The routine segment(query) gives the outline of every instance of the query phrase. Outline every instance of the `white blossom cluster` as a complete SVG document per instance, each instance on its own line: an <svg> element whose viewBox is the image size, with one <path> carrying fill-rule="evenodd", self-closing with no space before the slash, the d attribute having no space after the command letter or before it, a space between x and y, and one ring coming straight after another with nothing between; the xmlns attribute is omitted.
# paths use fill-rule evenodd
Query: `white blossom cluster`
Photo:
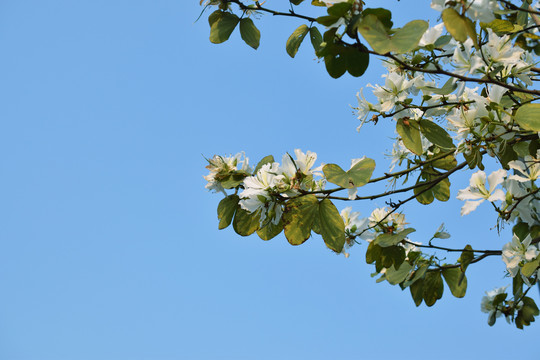
<svg viewBox="0 0 540 360"><path fill-rule="evenodd" d="M451 76L445 79L431 77L422 72L406 71L399 62L388 60L385 65L389 72L383 76L385 85L368 85L377 101L373 102L367 101L362 88L358 94L357 116L360 121L359 130L365 122L382 118L424 120L438 122L450 133L456 144L455 155L469 155L472 150L471 143L480 143L490 157L496 157L516 136L520 129L514 121L515 104L511 99L508 88L497 84L469 87L466 82ZM430 64L430 69L442 69L458 76L473 78L492 76L499 81L516 87L527 88L537 79L531 69L537 62L533 54L514 44L509 35L498 36L490 27L485 30L485 42L476 45L470 37L463 44L455 40L443 41L445 27L443 22L427 29L419 43L419 49L414 52L397 56L405 63L411 64L415 55L437 54L439 58ZM488 177L484 171L477 171L471 175L469 187L458 191L457 198L466 202L461 209L461 215L469 214L485 201L491 202L499 214L500 220L511 223L524 222L530 227L540 225L540 194L536 183L540 174L540 149L535 156L527 155L508 163L509 171L502 169L492 172ZM503 246L502 257L511 278L517 276L525 264L536 259L539 254L538 240L533 244L530 235L522 240L515 234L510 242ZM459 0L452 5L445 0L432 0L431 8L441 12L451 5L459 12L466 8L465 15L472 20L487 23L495 20L494 12L500 9L496 0L481 0L467 1L467 7ZM404 145L403 141L397 136L390 155L390 170L418 157ZM505 288L499 288L487 294L482 303L482 310L489 313L495 311L490 302L499 293L504 292ZM430 155L430 143L422 136L424 156ZM540 274L522 278L526 285L531 285L531 279L536 280ZM530 27L538 25L530 19Z"/></svg>
<svg viewBox="0 0 540 360"><path fill-rule="evenodd" d="M221 156L217 155L206 161L210 164L205 167L211 172L203 178L208 182L205 188L212 191L226 194L225 190L222 185L222 181L228 176L238 171L252 172L252 170L249 166L249 160L242 151L233 156Z"/></svg>
<svg viewBox="0 0 540 360"><path fill-rule="evenodd" d="M386 207L374 209L369 217L363 218L360 217L360 212L353 212L351 207L346 207L341 212L341 216L344 221L347 240L344 249L342 253L347 257L350 255L346 252L355 244L354 238L358 238L370 242L375 239L378 235L385 233L396 233L405 229L406 222L404 213L393 212L390 208ZM415 251L416 247L407 239L408 243L400 242L398 245L403 247L407 255L411 251Z"/></svg>
<svg viewBox="0 0 540 360"><path fill-rule="evenodd" d="M422 36L416 49L403 54L387 56L384 65L387 70L383 84L369 84L357 93L358 105L354 108L360 123L358 132L365 123L385 119L399 123L429 124L432 128L443 128L444 141L451 138L456 147L447 147L449 154L462 162L464 158L470 167L482 169L471 174L468 187L458 191L456 198L464 202L460 212L462 216L470 214L486 201L496 210L499 222L526 224L529 229L540 225L540 188L537 183L540 175L540 150L530 150L527 141L532 139L536 141L534 133L517 124L516 113L521 105L536 101L534 97L519 91L530 87L538 81L535 55L515 44L515 36L497 34L488 23L500 18L500 3L495 0L464 0L452 2L445 0L431 0L431 8L441 12L451 7L461 14L481 25L479 37L461 42L450 36L443 22L428 28ZM253 174L243 153L227 157L214 156L209 162L206 189L224 192L223 182L233 174L244 173L245 177L237 189L240 207L250 213L260 213L260 224L279 224L287 200L312 192L324 192L326 181L321 172L322 166L315 168L316 154L295 149L294 156L285 153L281 162L270 162L263 165ZM363 218L349 206L340 212L345 225L346 242L342 252L347 257L349 248L359 239L371 242L382 234L400 233L406 227L405 216L392 207L375 208L368 217ZM390 171L406 166L407 170L382 177L394 183L401 175L406 174L406 180L426 162L442 152L443 146L435 146L438 139L416 128L421 143L416 140L413 147L397 134L390 155ZM502 259L509 275L532 287L540 277L540 270L529 266L539 262L540 248L538 237L513 235L512 240L502 247ZM506 286L485 293L480 309L495 318L502 315L501 296L506 293ZM352 10L329 27L334 28L346 25L363 7L362 0L322 0L327 7L344 2L353 3ZM501 168L487 175L481 162L483 154L493 158ZM529 15L529 25L512 25L516 31L540 26L540 19ZM398 246L403 246L406 254L419 249L406 237ZM449 235L441 224L433 238L447 239ZM509 149L517 155L503 162L502 154ZM357 187L348 189L348 200L356 199ZM375 101L368 101L363 93L368 87ZM480 156L479 163L471 163L469 157ZM519 302L512 305L517 312L523 304ZM363 159L352 159L351 169L359 162ZM511 147L524 144L519 153ZM421 164L409 172L410 164ZM427 175L417 181L427 181Z"/></svg>

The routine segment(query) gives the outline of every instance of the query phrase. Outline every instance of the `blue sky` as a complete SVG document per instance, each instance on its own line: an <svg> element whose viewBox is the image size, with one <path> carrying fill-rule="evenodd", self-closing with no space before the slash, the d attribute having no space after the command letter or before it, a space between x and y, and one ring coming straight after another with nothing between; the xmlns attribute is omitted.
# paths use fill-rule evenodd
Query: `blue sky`
<svg viewBox="0 0 540 360"><path fill-rule="evenodd" d="M355 131L358 124L349 105L354 105L356 92L366 84L379 82L382 70L374 58L366 77L330 79L307 43L293 60L284 51L285 40L300 22L264 16L257 22L263 35L258 52L244 45L236 32L226 44L214 45L208 41L209 30L205 16L195 23L201 9L197 1L91 1L5 1L0 4L0 99L0 290L0 360L112 359L369 359L378 357L461 359L533 356L538 350L525 345L537 342L538 324L522 332L501 322L491 329L479 307L483 291L507 284L501 259L492 259L470 267L468 297L455 300L446 288L444 299L433 308L415 307L408 292L385 284L378 284L368 275L374 270L364 262L364 247L353 248L350 259L332 254L317 236L298 248L289 246L282 235L266 243L253 236L242 239L230 229L217 231L216 207L221 197L204 190L205 157L245 151L254 163L267 154L281 155L297 148L318 152L320 161L348 165L351 158L367 155L377 160L380 172L387 170L382 154L391 147L392 123ZM461 219L458 200L430 207L414 204L407 208L408 221L418 229L418 241L431 234L444 220L456 247L472 242L486 248L498 248L509 239L497 235L488 205ZM408 1L378 1L370 7L387 6L394 10L395 25L434 14ZM365 215L383 202L354 204ZM467 174L454 182L453 195L468 182Z"/></svg>

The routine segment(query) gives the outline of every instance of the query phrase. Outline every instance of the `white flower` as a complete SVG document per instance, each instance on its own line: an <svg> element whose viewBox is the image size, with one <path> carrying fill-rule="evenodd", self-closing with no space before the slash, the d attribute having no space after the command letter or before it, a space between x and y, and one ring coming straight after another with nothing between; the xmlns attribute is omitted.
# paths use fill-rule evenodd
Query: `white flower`
<svg viewBox="0 0 540 360"><path fill-rule="evenodd" d="M530 234L522 241L520 241L519 237L514 234L511 242L504 245L502 251L502 258L506 265L508 271L512 277L516 276L520 268L525 263L535 259L538 255L540 253L536 245L531 245L532 238Z"/></svg>
<svg viewBox="0 0 540 360"><path fill-rule="evenodd" d="M497 1L493 0L470 0L463 4L460 2L455 2L458 3L452 7L459 11L462 6L467 9L466 13L473 21L478 20L482 22L488 23L495 19L494 15L494 11L499 9ZM447 6L448 0L432 0L431 7L434 10L442 12Z"/></svg>
<svg viewBox="0 0 540 360"><path fill-rule="evenodd" d="M434 238L447 239L451 237L449 233L445 231L444 223L442 223L437 230L433 236Z"/></svg>
<svg viewBox="0 0 540 360"><path fill-rule="evenodd" d="M263 165L258 171L256 175L248 177L244 180L245 191L249 189L260 190L274 190L276 187L282 180L284 176L280 174L280 167L279 163L275 162Z"/></svg>
<svg viewBox="0 0 540 360"><path fill-rule="evenodd" d="M460 75L464 75L468 73L473 74L479 69L485 66L485 64L481 57L478 56L473 50L473 41L469 38L463 44L462 42L463 49L458 45L455 49L452 59L453 60L452 64L455 68L454 72Z"/></svg>
<svg viewBox="0 0 540 360"><path fill-rule="evenodd" d="M299 172L307 176L313 174L312 168L317 158L317 154L308 150L305 154L299 149L295 149L294 152L296 156L296 160L293 160L291 156L288 154L283 155L282 162L282 172L290 178L294 178L297 172Z"/></svg>
<svg viewBox="0 0 540 360"><path fill-rule="evenodd" d="M487 294L482 298L481 305L481 310L482 312L492 314L493 312L498 319L502 314L501 309L494 306L494 300L497 295L506 293L507 286L503 287L497 288L485 293Z"/></svg>
<svg viewBox="0 0 540 360"><path fill-rule="evenodd" d="M331 6L338 3L349 2L349 0L325 0L323 1L327 6Z"/></svg>
<svg viewBox="0 0 540 360"><path fill-rule="evenodd" d="M500 37L492 31L489 27L487 30L489 35L487 44L482 47L482 50L487 59L495 63L499 63L511 68L518 65L522 65L520 59L524 52L524 50L518 46L514 46L509 36L507 35Z"/></svg>
<svg viewBox="0 0 540 360"><path fill-rule="evenodd" d="M422 77L416 77L410 80L396 72L391 72L388 74L382 76L386 78L384 88L377 84L376 86L367 85L374 88L373 94L379 99L380 111L387 112L391 110L395 105L395 103L403 101L409 97L409 93L417 93L419 88L423 85Z"/></svg>
<svg viewBox="0 0 540 360"><path fill-rule="evenodd" d="M522 175L516 175L516 174L509 176L510 179L522 182L534 181L537 180L540 174L540 150L538 150L536 159L529 155L524 157L523 161L515 160L508 163L508 166L516 171Z"/></svg>
<svg viewBox="0 0 540 360"><path fill-rule="evenodd" d="M273 200L272 193L279 192L283 187L284 176L279 173L280 168L278 163L275 162L270 164L266 164L261 167L255 176L247 177L244 181L245 189L239 194L240 200L239 205L245 210L251 213L261 211L261 216L260 220L262 224L270 214L271 220L274 224L278 224L282 214L282 206Z"/></svg>
<svg viewBox="0 0 540 360"><path fill-rule="evenodd" d="M525 182L516 181L510 177L504 181L503 185L507 192L506 203L508 208L512 209L512 212L509 221L514 221L518 218L527 223L529 226L540 225L540 202L531 196L526 196L530 191L524 186ZM514 204L517 198L523 198L516 204Z"/></svg>
<svg viewBox="0 0 540 360"><path fill-rule="evenodd" d="M209 175L202 177L209 182L205 187L209 190L212 190L216 192L221 191L226 195L225 191L221 184L221 180L235 171L240 171L251 172L251 168L249 166L249 160L242 151L233 156L224 157L215 154L211 159L207 160L209 164L206 168L210 171Z"/></svg>
<svg viewBox="0 0 540 360"><path fill-rule="evenodd" d="M374 111L379 112L378 105L377 106L371 103L366 100L363 94L363 89L361 89L359 93L357 93L358 104L359 104L357 108L353 108L357 111L357 117L361 122L361 124L357 127L357 131L360 131L361 128L366 121L369 114L369 113Z"/></svg>
<svg viewBox="0 0 540 360"><path fill-rule="evenodd" d="M441 23L437 25L428 29L423 35L418 45L421 46L425 46L429 45L434 44L437 39L441 36L442 32L444 29L444 23Z"/></svg>
<svg viewBox="0 0 540 360"><path fill-rule="evenodd" d="M491 85L489 88L488 95L488 99L490 102L499 104L501 102L503 95L509 90L499 85Z"/></svg>
<svg viewBox="0 0 540 360"><path fill-rule="evenodd" d="M396 165L401 165L402 162L407 159L412 155L411 151L406 148L403 143L401 139L398 139L394 142L391 154L388 156L391 158L390 171L393 171Z"/></svg>
<svg viewBox="0 0 540 360"><path fill-rule="evenodd" d="M362 239L370 241L374 238L373 233L365 230L369 227L369 218L360 218L360 212L352 212L352 207L345 207L340 213L340 214L344 221L345 225L345 230L351 234L351 235L358 236Z"/></svg>
<svg viewBox="0 0 540 360"><path fill-rule="evenodd" d="M378 208L374 209L369 218L369 226L373 227L377 230L390 230L390 229L394 232L399 232L403 230L406 223L404 214L394 212L387 216L387 215L391 210L387 207L383 208Z"/></svg>
<svg viewBox="0 0 540 360"><path fill-rule="evenodd" d="M457 197L460 200L480 200L478 201L467 201L461 209L461 215L465 215L475 210L478 206L481 203L485 200L492 202L497 200L504 201L505 199L505 193L500 189L495 189L498 185L502 183L506 173L505 169L501 169L494 172L488 176L489 190L485 187L486 175L483 171L478 171L471 176L470 182L470 186L465 189L459 190Z"/></svg>

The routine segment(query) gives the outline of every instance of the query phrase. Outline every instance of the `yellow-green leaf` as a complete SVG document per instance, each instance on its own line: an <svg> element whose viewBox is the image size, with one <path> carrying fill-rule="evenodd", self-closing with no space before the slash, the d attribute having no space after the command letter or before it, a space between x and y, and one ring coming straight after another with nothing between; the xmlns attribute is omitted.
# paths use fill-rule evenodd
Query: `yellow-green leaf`
<svg viewBox="0 0 540 360"><path fill-rule="evenodd" d="M319 217L320 233L326 245L332 250L338 253L342 251L345 241L345 227L343 219L334 204L328 199L323 199L319 205Z"/></svg>
<svg viewBox="0 0 540 360"><path fill-rule="evenodd" d="M216 20L213 23L211 27L210 40L212 43L219 44L227 41L237 25L239 21L238 16L227 12L223 12L221 16Z"/></svg>
<svg viewBox="0 0 540 360"><path fill-rule="evenodd" d="M535 131L536 132L540 131L540 103L530 103L522 106L518 109L514 117L516 122L522 127L527 130Z"/></svg>
<svg viewBox="0 0 540 360"><path fill-rule="evenodd" d="M260 212L250 213L243 209L238 208L235 215L233 222L233 227L236 233L242 236L248 236L252 234L259 228L260 220Z"/></svg>
<svg viewBox="0 0 540 360"><path fill-rule="evenodd" d="M445 129L444 129L434 122L426 119L421 119L419 122L421 132L430 142L439 147L446 150L450 150L455 148L452 139Z"/></svg>
<svg viewBox="0 0 540 360"><path fill-rule="evenodd" d="M310 237L312 225L315 217L318 216L318 209L319 203L317 198L313 195L307 195L289 201L286 203L283 215L284 232L286 237L290 244L295 245L299 245L306 241Z"/></svg>
<svg viewBox="0 0 540 360"><path fill-rule="evenodd" d="M286 51L293 59L298 51L298 50L306 35L309 31L309 26L303 24L297 28L291 35L288 39L286 45Z"/></svg>
<svg viewBox="0 0 540 360"><path fill-rule="evenodd" d="M382 54L390 52L398 54L405 53L412 50L417 47L422 36L429 26L427 22L422 20L415 20L408 23L402 28L394 30L393 34L389 34L386 28L376 15L372 14L367 14L358 24L358 30L364 38L375 51Z"/></svg>
<svg viewBox="0 0 540 360"><path fill-rule="evenodd" d="M466 42L468 35L466 22L464 17L457 12L454 8L449 7L442 11L442 18L446 28L451 35L459 42Z"/></svg>
<svg viewBox="0 0 540 360"><path fill-rule="evenodd" d="M229 226L232 220L238 206L239 198L237 195L230 195L221 200L218 206L217 210L219 222L219 226L217 227L221 230Z"/></svg>
<svg viewBox="0 0 540 360"><path fill-rule="evenodd" d="M451 292L455 297L460 298L464 297L466 293L467 285L467 279L462 271L458 268L447 268L442 270L442 274Z"/></svg>
<svg viewBox="0 0 540 360"><path fill-rule="evenodd" d="M269 240L275 237L280 234L283 229L283 223L281 219L280 221L277 225L270 221L267 225L257 231L258 236L263 240Z"/></svg>
<svg viewBox="0 0 540 360"><path fill-rule="evenodd" d="M242 38L246 43L246 44L255 49L259 48L260 40L260 32L250 18L243 18L240 22L240 33Z"/></svg>
<svg viewBox="0 0 540 360"><path fill-rule="evenodd" d="M417 121L410 119L407 120L403 119L399 119L396 126L396 129L402 140L404 145L412 152L418 155L422 155L423 151L420 133L419 129L419 125Z"/></svg>

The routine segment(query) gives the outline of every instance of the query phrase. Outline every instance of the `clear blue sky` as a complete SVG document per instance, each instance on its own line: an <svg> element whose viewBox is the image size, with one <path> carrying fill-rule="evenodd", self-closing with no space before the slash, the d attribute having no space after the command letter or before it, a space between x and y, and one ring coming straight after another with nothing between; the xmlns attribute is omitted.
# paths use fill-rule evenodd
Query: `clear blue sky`
<svg viewBox="0 0 540 360"><path fill-rule="evenodd" d="M377 82L382 71L375 60L366 77L330 79L308 45L300 49L297 59L289 59L284 50L285 39L299 24L295 19L261 18L262 44L257 52L243 44L236 32L227 44L216 46L208 41L209 29L205 17L194 23L201 9L197 0L1 1L0 7L0 277L0 360L266 359L372 359L376 358L505 359L511 356L537 357L538 324L522 332L501 322L491 329L479 307L484 290L507 284L500 258L470 267L468 297L458 300L448 294L433 308L415 308L408 291L373 281L361 247L353 249L350 259L333 255L317 236L300 247L289 246L282 235L266 243L255 237L241 238L230 229L217 231L216 206L221 197L204 191L205 156L246 151L253 162L270 153L278 157L297 148L318 152L321 161L348 165L351 158L367 155L378 160L381 172L386 170L381 154L392 146L386 124L356 132L357 122L350 108L360 87ZM498 237L487 205L466 218L460 218L458 200L432 207L410 206L407 214L421 241L444 221L452 235L451 243L459 247L472 240L486 248L499 247L509 239ZM398 25L433 12L421 12L419 1L377 1L372 7L388 5L396 9ZM366 215L379 203L360 203L354 208ZM468 177L461 178L452 191L465 187ZM282 1L268 0L269 7Z"/></svg>

